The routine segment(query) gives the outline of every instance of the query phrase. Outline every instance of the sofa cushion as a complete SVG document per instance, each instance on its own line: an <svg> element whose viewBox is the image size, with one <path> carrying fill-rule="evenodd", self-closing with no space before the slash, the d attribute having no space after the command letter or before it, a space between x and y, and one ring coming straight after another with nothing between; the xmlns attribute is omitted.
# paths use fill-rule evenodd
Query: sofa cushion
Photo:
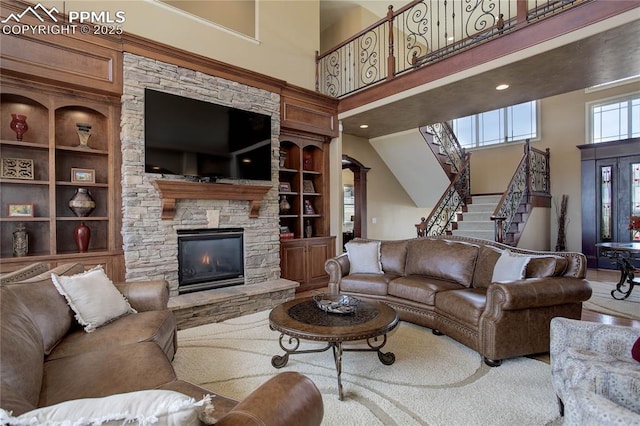
<svg viewBox="0 0 640 426"><path fill-rule="evenodd" d="M109 425L136 424L140 425L155 424L181 426L200 426L199 413L203 405L211 403L210 396L197 401L193 398L175 391L165 390L144 390L113 395L101 398L89 398L66 401L61 403L33 410L23 414L18 417L14 417L0 408L0 420L15 426L23 425L44 424L54 426L75 425L79 424L88 425Z"/></svg>
<svg viewBox="0 0 640 426"><path fill-rule="evenodd" d="M489 246L481 246L478 251L478 255L473 277L473 287L478 288L487 288L491 285L494 267L497 261L501 256L502 250Z"/></svg>
<svg viewBox="0 0 640 426"><path fill-rule="evenodd" d="M175 351L174 341L176 330L176 322L173 313L169 310L143 312L124 316L97 329L91 333L87 333L80 329L76 329L69 333L51 353L46 360L51 360L87 352L103 350L113 346L144 342L154 342L165 352L167 359L173 359Z"/></svg>
<svg viewBox="0 0 640 426"><path fill-rule="evenodd" d="M57 289L66 299L69 305L74 312L77 320L84 328L86 332L92 332L98 327L124 315L136 312L107 276L100 265L88 271L70 276L61 276L54 273L50 274Z"/></svg>
<svg viewBox="0 0 640 426"><path fill-rule="evenodd" d="M436 312L440 313L450 318L454 318L456 321L460 321L474 329L478 326L480 317L485 310L486 302L486 288L470 288L464 289L440 292L436 294L435 302Z"/></svg>
<svg viewBox="0 0 640 426"><path fill-rule="evenodd" d="M471 285L475 265L478 252L478 246L468 243L426 238L422 238L408 241L408 249L405 270L405 275L424 275L445 280L449 280L467 287Z"/></svg>
<svg viewBox="0 0 640 426"><path fill-rule="evenodd" d="M118 346L56 359L44 362L44 378L38 406L48 406L73 399L102 397L118 393L131 392L140 390L153 389L176 379L173 369L165 354L155 343L148 342Z"/></svg>
<svg viewBox="0 0 640 426"><path fill-rule="evenodd" d="M43 356L44 348L42 338L37 326L31 318L31 312L12 291L10 287L0 287L0 356L0 407L20 413L37 407L43 376Z"/></svg>
<svg viewBox="0 0 640 426"><path fill-rule="evenodd" d="M380 241L352 240L345 245L350 264L350 274L382 274L382 266L380 260Z"/></svg>
<svg viewBox="0 0 640 426"><path fill-rule="evenodd" d="M530 260L526 268L526 278L542 278L558 276L562 276L568 265L568 260L561 256L542 256L535 255L530 256Z"/></svg>
<svg viewBox="0 0 640 426"><path fill-rule="evenodd" d="M527 264L529 263L531 257L517 255L513 255L510 250L504 250L494 266L492 277L492 282L500 282L502 283L520 280L525 278Z"/></svg>
<svg viewBox="0 0 640 426"><path fill-rule="evenodd" d="M340 291L378 295L387 295L388 283L393 279L397 278L399 275L383 273L385 274L351 274L342 278L340 286Z"/></svg>
<svg viewBox="0 0 640 426"><path fill-rule="evenodd" d="M37 326L42 336L44 347L44 354L48 355L51 351L66 334L73 323L73 314L65 299L56 289L51 278L51 272L60 275L73 275L84 271L84 266L79 263L64 264L26 280L16 283L10 284L11 288L29 309L32 314L32 319Z"/></svg>
<svg viewBox="0 0 640 426"><path fill-rule="evenodd" d="M435 297L438 292L463 288L463 286L449 281L418 275L412 275L397 278L390 282L388 286L388 293L393 296L433 306L435 303Z"/></svg>
<svg viewBox="0 0 640 426"><path fill-rule="evenodd" d="M383 272L390 273L399 275L403 275L405 271L405 267L408 242L407 240L400 240L396 241L381 241L381 261Z"/></svg>

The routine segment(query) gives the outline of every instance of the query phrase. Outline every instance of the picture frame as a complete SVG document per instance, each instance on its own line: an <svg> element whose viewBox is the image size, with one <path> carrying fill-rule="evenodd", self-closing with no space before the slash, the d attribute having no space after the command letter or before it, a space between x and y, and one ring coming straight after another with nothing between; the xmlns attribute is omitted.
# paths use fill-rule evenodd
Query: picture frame
<svg viewBox="0 0 640 426"><path fill-rule="evenodd" d="M306 193L316 193L315 188L312 180L305 180L307 179L303 180L303 192Z"/></svg>
<svg viewBox="0 0 640 426"><path fill-rule="evenodd" d="M290 231L289 227L287 226L280 226L280 231L281 235L283 233L289 233Z"/></svg>
<svg viewBox="0 0 640 426"><path fill-rule="evenodd" d="M8 209L7 216L10 217L34 217L34 204L30 203L9 203L7 209Z"/></svg>
<svg viewBox="0 0 640 426"><path fill-rule="evenodd" d="M280 182L279 187L279 192L291 192L291 184L288 182Z"/></svg>
<svg viewBox="0 0 640 426"><path fill-rule="evenodd" d="M71 183L82 183L84 184L89 183L95 183L95 169L71 168Z"/></svg>

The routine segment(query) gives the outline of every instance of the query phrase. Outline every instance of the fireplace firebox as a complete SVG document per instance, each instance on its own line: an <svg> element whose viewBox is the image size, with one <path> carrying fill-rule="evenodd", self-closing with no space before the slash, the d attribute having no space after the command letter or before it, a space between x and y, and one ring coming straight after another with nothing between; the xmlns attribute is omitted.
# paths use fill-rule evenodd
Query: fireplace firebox
<svg viewBox="0 0 640 426"><path fill-rule="evenodd" d="M244 255L243 228L217 228L207 229L178 230L178 273L179 285L178 290L180 294L208 289L244 284Z"/></svg>

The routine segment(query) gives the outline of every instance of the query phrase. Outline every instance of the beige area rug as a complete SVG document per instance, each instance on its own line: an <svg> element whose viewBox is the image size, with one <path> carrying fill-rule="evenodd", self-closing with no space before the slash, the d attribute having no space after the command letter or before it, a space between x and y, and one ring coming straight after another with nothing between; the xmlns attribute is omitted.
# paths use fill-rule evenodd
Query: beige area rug
<svg viewBox="0 0 640 426"><path fill-rule="evenodd" d="M625 300L616 300L611 296L611 292L615 287L615 283L601 282L590 280L589 282L593 290L591 298L587 301L583 303L583 308L600 313L610 315L632 319L640 320L640 283L635 286L630 296Z"/></svg>
<svg viewBox="0 0 640 426"><path fill-rule="evenodd" d="M498 368L487 367L477 353L445 336L434 336L430 329L403 322L391 333L384 349L396 353L396 362L390 366L382 365L375 353L359 352L344 352L342 382L346 399L338 401L336 372L331 350L320 353L291 355L285 368L278 370L271 366L271 356L284 354L278 343L279 334L268 327L268 310L255 314L184 330L178 332L178 350L173 364L178 377L198 384L216 393L240 400L269 378L281 371L299 371L312 379L322 393L325 410L323 425L403 425L493 425L536 425L559 424L557 403L551 382L549 364L523 357L507 360ZM303 341L300 349L306 349L319 344Z"/></svg>

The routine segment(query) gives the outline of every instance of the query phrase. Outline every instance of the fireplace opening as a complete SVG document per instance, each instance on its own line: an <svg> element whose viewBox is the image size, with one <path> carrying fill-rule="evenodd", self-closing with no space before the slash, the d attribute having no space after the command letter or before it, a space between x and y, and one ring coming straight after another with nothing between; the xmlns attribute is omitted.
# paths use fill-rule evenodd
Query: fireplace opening
<svg viewBox="0 0 640 426"><path fill-rule="evenodd" d="M244 284L244 255L243 228L217 228L210 229L178 230L178 275L179 283L178 290L180 294L208 289Z"/></svg>

